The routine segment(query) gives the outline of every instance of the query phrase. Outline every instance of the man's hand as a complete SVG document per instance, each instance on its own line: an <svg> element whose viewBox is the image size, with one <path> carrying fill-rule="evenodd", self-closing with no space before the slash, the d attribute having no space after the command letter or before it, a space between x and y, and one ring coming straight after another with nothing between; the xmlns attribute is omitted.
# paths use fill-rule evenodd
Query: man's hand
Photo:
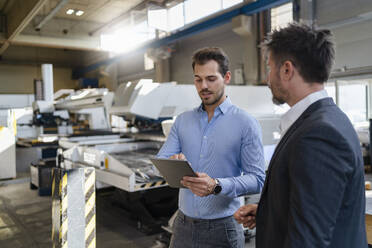
<svg viewBox="0 0 372 248"><path fill-rule="evenodd" d="M196 173L198 177L192 177L186 176L181 180L181 184L188 188L196 195L201 197L206 196L212 194L216 184L215 180L210 177L205 173Z"/></svg>
<svg viewBox="0 0 372 248"><path fill-rule="evenodd" d="M234 217L237 221L239 224L243 224L244 227L248 227L249 229L253 229L256 225L256 214L258 205L256 204L249 204L241 207L234 213Z"/></svg>
<svg viewBox="0 0 372 248"><path fill-rule="evenodd" d="M185 160L186 160L186 159L184 155L185 154L179 153L181 154L175 154L169 157L172 159Z"/></svg>

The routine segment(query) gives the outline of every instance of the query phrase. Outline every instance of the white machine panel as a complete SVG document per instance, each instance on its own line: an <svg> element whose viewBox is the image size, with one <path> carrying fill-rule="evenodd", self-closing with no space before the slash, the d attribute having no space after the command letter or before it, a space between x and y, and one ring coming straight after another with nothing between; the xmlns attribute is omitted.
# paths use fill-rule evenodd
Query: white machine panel
<svg viewBox="0 0 372 248"><path fill-rule="evenodd" d="M201 102L194 85L178 85L175 83L156 83L146 80L142 80L136 83L128 83L120 86L115 94L115 102L113 106L110 110L110 113L120 115L135 115L153 119L166 118L171 118L185 111L190 110L198 106ZM226 86L226 93L234 104L245 110L252 115L272 115L276 113L276 108L272 101L272 96L270 90L267 86L234 86Z"/></svg>
<svg viewBox="0 0 372 248"><path fill-rule="evenodd" d="M13 178L17 177L16 176L16 166L15 145L15 137L11 130L5 127L0 127L0 179Z"/></svg>
<svg viewBox="0 0 372 248"><path fill-rule="evenodd" d="M226 93L231 99L232 103L245 110L252 115L257 115L266 114L264 115L274 114L274 105L272 102L272 96L271 92L269 88L265 86L226 86Z"/></svg>

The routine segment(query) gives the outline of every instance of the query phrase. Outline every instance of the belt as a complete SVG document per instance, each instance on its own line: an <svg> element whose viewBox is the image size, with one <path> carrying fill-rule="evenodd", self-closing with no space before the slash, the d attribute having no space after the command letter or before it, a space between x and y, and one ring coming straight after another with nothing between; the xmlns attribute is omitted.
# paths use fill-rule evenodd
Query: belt
<svg viewBox="0 0 372 248"><path fill-rule="evenodd" d="M224 218L210 219L204 219L194 218L187 216L184 214L179 209L179 214L178 212L179 217L183 220L184 223L201 224L212 224L222 223L231 218L232 218L232 216L222 217Z"/></svg>

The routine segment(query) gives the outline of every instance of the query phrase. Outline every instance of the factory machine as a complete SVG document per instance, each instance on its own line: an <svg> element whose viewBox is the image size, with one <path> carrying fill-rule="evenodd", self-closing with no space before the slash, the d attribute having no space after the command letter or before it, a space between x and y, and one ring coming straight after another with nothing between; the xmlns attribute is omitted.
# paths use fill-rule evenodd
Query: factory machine
<svg viewBox="0 0 372 248"><path fill-rule="evenodd" d="M186 110L188 100L194 98L196 106L199 98L189 94L193 88L187 87L177 88L175 83L156 83L146 80L121 85L115 93L114 104L110 109L110 114L124 117L130 130L136 131L118 135L67 137L59 139L59 144L62 149L58 155L61 167L68 169L83 166L92 166L96 168L97 189L112 186L116 187L124 200L120 203L138 217L138 225L145 231L150 232L160 228L154 216L171 214L177 207L177 200L178 190L170 189L165 181L151 163L149 159L156 154L165 140L161 130L161 121L172 117ZM177 97L173 97L173 103L169 97L175 91L179 92L178 99L185 97L183 104L176 104Z"/></svg>
<svg viewBox="0 0 372 248"><path fill-rule="evenodd" d="M74 133L74 129L82 131L93 130L111 130L108 111L112 104L113 98L113 93L104 88L94 88L90 89L84 89L76 91L63 89L58 91L54 94L54 98L53 102L39 101L35 101L33 105L34 113L33 124L39 127L40 131L39 132L40 135L51 133L61 135L69 135Z"/></svg>
<svg viewBox="0 0 372 248"><path fill-rule="evenodd" d="M64 159L63 166L69 168L79 165L90 165L97 168L97 180L104 184L113 186L131 192L151 188L164 186L165 182L153 168L149 160L151 156L155 155L165 140L161 130L161 120L169 119L187 109L186 103L177 105L176 103L167 99L173 89L178 89L178 99L183 95L189 99L189 95L186 86L179 90L174 83L153 83L147 80L142 80L136 83L132 83L122 84L115 93L114 105L110 109L110 113L121 116L125 119L130 127L135 127L136 132L130 132L119 135L87 137L86 136L76 137L60 138L59 145L66 150L62 154ZM197 104L198 98L195 98ZM175 101L177 97L173 97Z"/></svg>
<svg viewBox="0 0 372 248"><path fill-rule="evenodd" d="M111 130L108 109L112 106L113 93L103 88L94 88L75 91L71 89L62 89L54 93L53 86L53 66L50 64L42 64L42 80L34 80L35 101L33 103L33 118L32 125L38 127L37 137L46 134L69 135L76 130Z"/></svg>
<svg viewBox="0 0 372 248"><path fill-rule="evenodd" d="M63 154L63 163L62 167L68 169L80 166L92 166L96 168L97 187L113 186L128 192L132 192L165 186L167 184L152 166L149 160L151 156L155 155L161 146L161 142L146 140L137 140L133 138L122 138L113 136L108 136L84 137L84 142L80 137L62 138L59 142L60 147L67 149Z"/></svg>
<svg viewBox="0 0 372 248"><path fill-rule="evenodd" d="M71 93L67 96L56 101L54 105L56 110L63 110L68 111L70 115L70 120L72 114L74 119L72 122L77 124L84 123L83 126L88 127L84 129L97 130L110 130L109 114L108 111L112 104L114 94L110 92L105 88L94 88L90 89L86 89L75 91Z"/></svg>
<svg viewBox="0 0 372 248"><path fill-rule="evenodd" d="M113 97L113 93L108 91L108 89L97 89L85 89L77 91L66 89L59 90L46 100L37 100L33 102L33 110L29 112L32 114L29 121L22 125L20 130L24 133L18 137L17 144L17 167L22 168L29 168L29 157L33 162L39 159L51 158L55 158L58 144L58 140L60 137L84 135L84 136L97 135L112 135L111 126L110 126L108 110L112 103Z"/></svg>
<svg viewBox="0 0 372 248"><path fill-rule="evenodd" d="M200 101L192 85L177 85L174 83L154 83L150 80L142 80L135 83L129 83L120 85L115 94L114 100L114 104L110 109L110 113L121 116L127 121L129 127L135 127L136 132L132 132L126 133L121 139L120 136L83 138L76 137L64 138L60 139L59 143L61 147L68 150L63 152L63 167L70 168L76 166L90 165L97 168L97 180L104 185L110 185L131 192L166 186L166 183L154 168L148 158L156 154L165 140L164 136L161 129L161 121L170 119L186 110L198 105Z"/></svg>

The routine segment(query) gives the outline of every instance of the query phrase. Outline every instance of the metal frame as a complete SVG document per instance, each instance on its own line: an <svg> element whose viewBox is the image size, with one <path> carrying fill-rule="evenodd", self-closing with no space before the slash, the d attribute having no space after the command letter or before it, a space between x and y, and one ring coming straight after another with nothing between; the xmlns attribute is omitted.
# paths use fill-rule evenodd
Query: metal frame
<svg viewBox="0 0 372 248"><path fill-rule="evenodd" d="M146 182L137 182L135 178L135 172L123 162L116 159L110 152L117 153L128 151L136 151L145 148L160 148L160 144L157 142L143 142L139 141L135 142L125 142L128 140L122 139L123 142L90 146L79 145L77 141L76 145L65 151L61 154L63 157L62 167L65 169L69 169L81 167L94 167L96 172L97 187L113 186L129 192L142 191L162 187L169 186L164 179L159 179ZM63 144L67 147L69 147L75 142L70 142L65 140Z"/></svg>

